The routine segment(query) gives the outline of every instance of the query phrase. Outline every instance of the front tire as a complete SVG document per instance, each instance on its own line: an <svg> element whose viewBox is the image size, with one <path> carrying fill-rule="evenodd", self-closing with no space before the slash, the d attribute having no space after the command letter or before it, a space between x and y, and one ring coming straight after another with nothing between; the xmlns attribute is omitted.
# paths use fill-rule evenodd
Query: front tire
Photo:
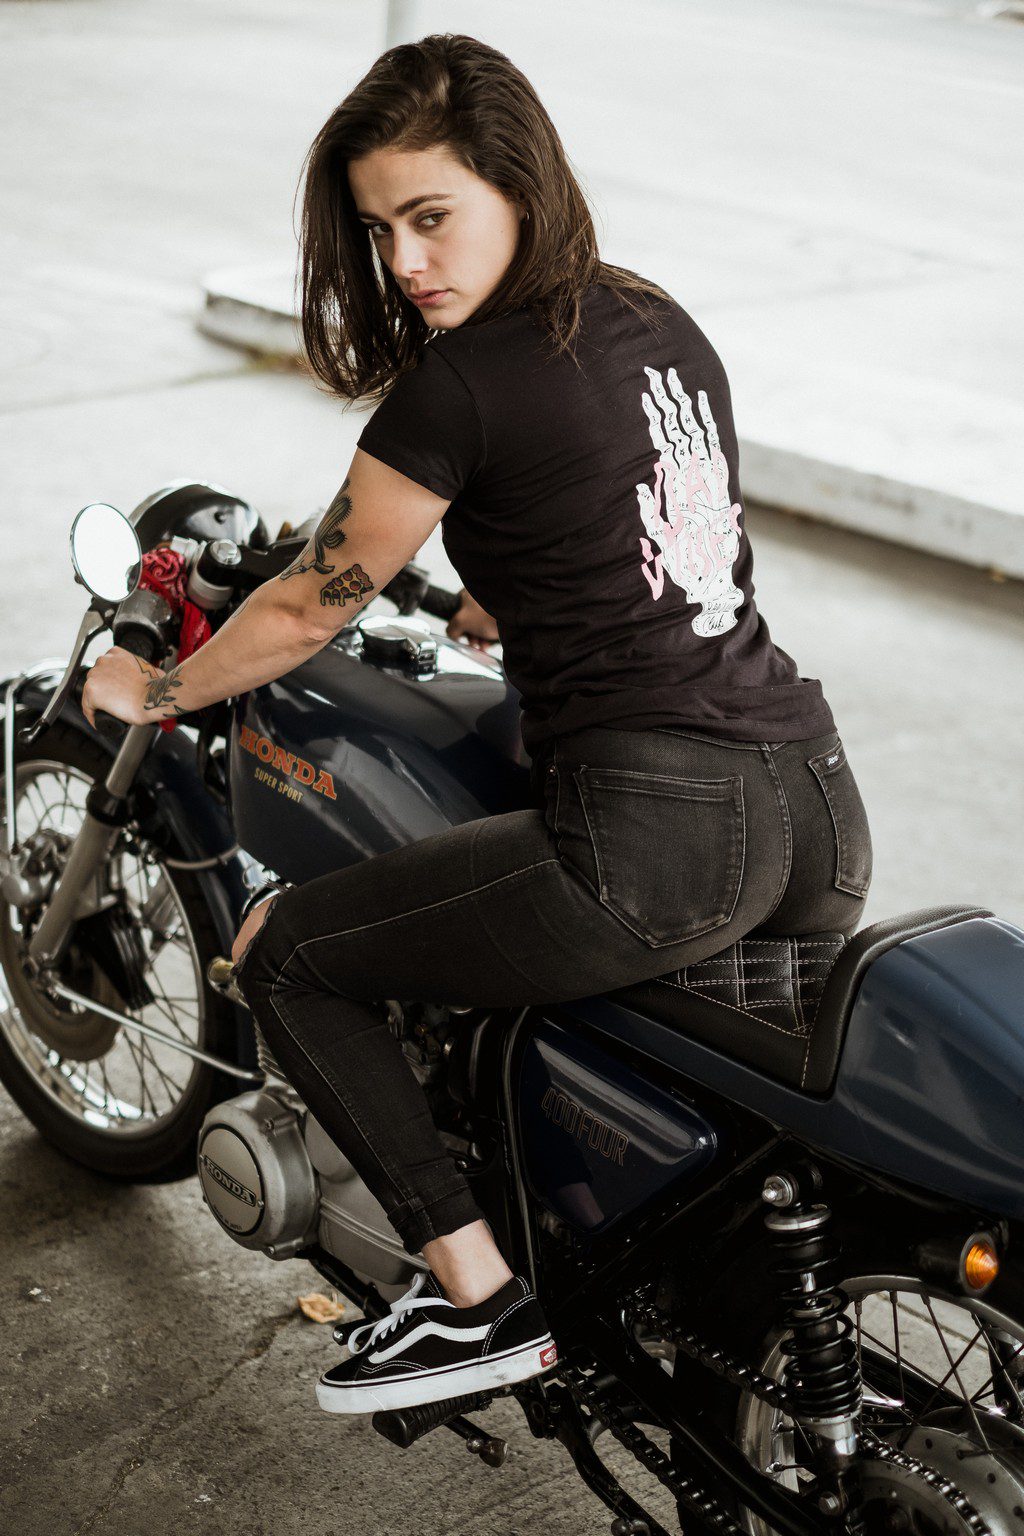
<svg viewBox="0 0 1024 1536"><path fill-rule="evenodd" d="M52 1145L81 1165L128 1182L169 1180L194 1174L197 1132L209 1108L240 1089L238 1081L203 1062L46 993L24 968L23 954L46 899L35 908L0 903L0 1080L28 1119ZM162 854L143 844L129 822L104 868L105 910L76 924L58 974L75 990L214 1055L232 1059L236 1030L233 1006L209 987L205 969L222 950L198 880L192 872L168 868ZM32 842L44 883L53 881L84 813L84 800L91 783L104 777L112 761L100 746L59 719L29 747L14 741L19 843ZM129 974L149 991L152 1001L125 1002L125 977Z"/></svg>

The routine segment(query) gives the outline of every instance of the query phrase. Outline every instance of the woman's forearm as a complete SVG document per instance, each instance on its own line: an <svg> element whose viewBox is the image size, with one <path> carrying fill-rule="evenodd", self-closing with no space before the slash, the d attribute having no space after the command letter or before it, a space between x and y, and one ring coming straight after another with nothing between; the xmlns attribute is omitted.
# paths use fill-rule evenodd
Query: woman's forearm
<svg viewBox="0 0 1024 1536"><path fill-rule="evenodd" d="M116 644L93 663L82 690L82 710L93 726L99 710L131 724L143 724L194 712L216 702L242 694L289 673L318 652L378 594L385 593L390 580L408 562L437 525L448 502L357 449L352 469L306 546L285 571L256 590L200 649L164 674Z"/></svg>
<svg viewBox="0 0 1024 1536"><path fill-rule="evenodd" d="M147 719L155 721L188 713L229 697L239 695L288 673L321 650L331 637L326 631L312 632L299 613L282 603L275 592L276 582L256 589L203 647L164 674L138 660L142 706Z"/></svg>

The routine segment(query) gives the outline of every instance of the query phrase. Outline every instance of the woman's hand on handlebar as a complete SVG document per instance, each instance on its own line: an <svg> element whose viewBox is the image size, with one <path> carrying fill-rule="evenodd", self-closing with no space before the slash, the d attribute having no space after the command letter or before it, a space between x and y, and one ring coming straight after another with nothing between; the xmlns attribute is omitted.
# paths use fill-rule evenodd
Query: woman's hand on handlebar
<svg viewBox="0 0 1024 1536"><path fill-rule="evenodd" d="M96 727L95 711L102 711L132 725L152 723L154 716L145 709L146 690L151 681L164 675L160 669L121 647L115 645L98 657L87 674L81 698L82 710L91 726Z"/></svg>
<svg viewBox="0 0 1024 1536"><path fill-rule="evenodd" d="M446 634L454 640L465 636L470 646L485 651L500 638L495 621L467 591L464 587L460 592L461 605L446 626Z"/></svg>

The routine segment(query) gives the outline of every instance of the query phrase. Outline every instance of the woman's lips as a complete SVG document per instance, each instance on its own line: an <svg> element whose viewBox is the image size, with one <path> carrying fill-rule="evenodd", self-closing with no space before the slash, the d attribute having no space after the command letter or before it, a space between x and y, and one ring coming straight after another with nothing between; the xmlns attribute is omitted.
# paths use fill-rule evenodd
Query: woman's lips
<svg viewBox="0 0 1024 1536"><path fill-rule="evenodd" d="M436 290L418 294L409 294L412 301L423 307L429 306L443 301L449 291L447 290Z"/></svg>

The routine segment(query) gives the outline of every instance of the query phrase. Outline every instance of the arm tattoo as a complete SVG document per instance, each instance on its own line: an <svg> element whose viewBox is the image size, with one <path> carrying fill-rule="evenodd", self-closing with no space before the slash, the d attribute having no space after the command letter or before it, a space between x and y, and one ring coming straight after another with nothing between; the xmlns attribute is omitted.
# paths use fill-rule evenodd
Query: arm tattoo
<svg viewBox="0 0 1024 1536"><path fill-rule="evenodd" d="M158 709L167 704L180 716L189 712L172 698L173 691L181 686L184 680L177 675L181 669L180 665L172 668L168 673L154 676L144 692L144 709L149 710Z"/></svg>
<svg viewBox="0 0 1024 1536"><path fill-rule="evenodd" d="M352 499L346 492L351 476L347 476L323 517L314 534L295 561L277 578L282 581L314 569L319 575L329 575L335 570L334 565L326 563L325 556L326 550L338 548L346 539L340 525L352 512Z"/></svg>
<svg viewBox="0 0 1024 1536"><path fill-rule="evenodd" d="M375 590L373 582L359 564L355 564L323 586L320 596L321 606L344 606L351 597L358 603L366 593Z"/></svg>

